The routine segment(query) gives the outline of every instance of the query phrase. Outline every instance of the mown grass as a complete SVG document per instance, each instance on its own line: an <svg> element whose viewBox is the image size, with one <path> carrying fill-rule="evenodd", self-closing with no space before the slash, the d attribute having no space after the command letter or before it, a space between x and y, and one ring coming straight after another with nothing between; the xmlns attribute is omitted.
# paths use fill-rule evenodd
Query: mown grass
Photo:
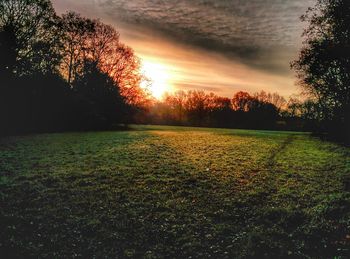
<svg viewBox="0 0 350 259"><path fill-rule="evenodd" d="M303 133L147 126L140 126L131 131L116 132L50 134L5 138L0 141L0 200L1 204L0 221L0 252L2 258L16 257L69 258L73 257L90 258L195 258L347 258L350 253L350 149L328 142L324 142Z"/></svg>

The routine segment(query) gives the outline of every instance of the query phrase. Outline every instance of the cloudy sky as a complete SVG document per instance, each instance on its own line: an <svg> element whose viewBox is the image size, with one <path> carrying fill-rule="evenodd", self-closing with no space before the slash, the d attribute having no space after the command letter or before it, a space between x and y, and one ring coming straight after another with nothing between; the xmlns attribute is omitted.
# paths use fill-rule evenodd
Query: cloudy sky
<svg viewBox="0 0 350 259"><path fill-rule="evenodd" d="M290 61L296 58L302 41L301 36L304 25L298 19L306 10L310 6L314 5L314 0L177 0L53 0L56 10L60 13L69 10L77 11L88 17L97 18L116 27L121 34L122 41L132 47L143 61L145 73L154 81L155 95L160 94L164 91L199 89L211 91L223 96L231 97L236 91L241 90L252 92L263 90L279 93L287 97L292 94L298 92L293 72L289 68Z"/></svg>

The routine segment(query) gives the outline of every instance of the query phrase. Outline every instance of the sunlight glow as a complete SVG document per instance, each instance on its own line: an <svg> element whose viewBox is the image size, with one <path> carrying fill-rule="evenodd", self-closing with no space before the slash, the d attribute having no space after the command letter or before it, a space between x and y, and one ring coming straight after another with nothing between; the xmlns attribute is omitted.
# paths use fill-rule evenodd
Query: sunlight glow
<svg viewBox="0 0 350 259"><path fill-rule="evenodd" d="M161 99L166 92L171 92L172 90L172 86L170 82L171 77L171 73L166 65L157 62L152 60L143 60L142 63L142 72L146 77L149 81L142 82L144 87L148 87L151 93L155 98L160 99Z"/></svg>

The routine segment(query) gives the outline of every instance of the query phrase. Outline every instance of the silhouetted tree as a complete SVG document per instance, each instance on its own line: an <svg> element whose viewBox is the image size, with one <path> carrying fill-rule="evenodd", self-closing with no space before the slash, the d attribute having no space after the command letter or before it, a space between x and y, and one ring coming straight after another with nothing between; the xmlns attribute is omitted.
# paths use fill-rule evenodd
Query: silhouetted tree
<svg viewBox="0 0 350 259"><path fill-rule="evenodd" d="M293 97L290 97L287 103L287 107L283 114L284 114L284 117L301 117L302 112L301 109L302 103L300 99L292 96Z"/></svg>
<svg viewBox="0 0 350 259"><path fill-rule="evenodd" d="M73 12L68 12L62 16L61 26L62 34L62 40L64 48L62 54L63 58L61 64L61 70L63 75L66 79L69 85L71 85L77 75L81 74L84 65L84 61L88 55L88 39L92 36L94 28L94 24L92 20L87 18L82 17L80 14Z"/></svg>
<svg viewBox="0 0 350 259"><path fill-rule="evenodd" d="M78 75L73 85L73 89L79 96L81 101L84 106L84 111L82 112L81 123L86 128L102 129L110 127L114 124L122 122L125 118L127 108L121 95L120 96L119 88L114 82L109 75L100 70L96 62L92 61L86 61L83 66L82 73Z"/></svg>
<svg viewBox="0 0 350 259"><path fill-rule="evenodd" d="M232 106L234 110L239 111L248 111L249 109L249 103L251 102L252 98L249 93L241 91L238 91L234 96L232 100Z"/></svg>
<svg viewBox="0 0 350 259"><path fill-rule="evenodd" d="M186 99L185 105L187 112L189 120L196 126L205 126L207 123L209 108L209 99L207 94L203 91L196 90L192 90L187 92L187 101Z"/></svg>
<svg viewBox="0 0 350 259"><path fill-rule="evenodd" d="M327 129L336 131L338 136L342 132L349 139L350 125L349 113L350 109L350 2L347 0L318 0L316 6L308 10L307 14L302 17L302 20L309 22L309 26L304 32L305 41L298 60L292 64L300 80L300 83L309 94L318 101L322 111L319 115L323 122L327 122Z"/></svg>
<svg viewBox="0 0 350 259"><path fill-rule="evenodd" d="M15 34L8 28L1 27L0 32L0 58L1 56L0 65L0 75L2 79L4 85L4 81L8 81L13 73L15 65L16 65L16 41Z"/></svg>
<svg viewBox="0 0 350 259"><path fill-rule="evenodd" d="M260 101L260 102L273 104L277 109L280 112L286 108L287 104L287 102L284 97L280 95L277 93L270 93L263 91L256 93L252 96L256 99Z"/></svg>
<svg viewBox="0 0 350 259"><path fill-rule="evenodd" d="M211 102L210 109L210 125L212 125L218 127L231 127L232 123L232 117L233 111L231 106L231 102L230 98L222 97L218 96L211 94L213 95L210 95L211 99L210 104Z"/></svg>
<svg viewBox="0 0 350 259"><path fill-rule="evenodd" d="M167 94L164 99L164 103L169 107L169 111L173 114L172 119L176 122L181 125L186 123L187 118L186 109L185 105L186 105L187 98L187 94L183 91L178 91L171 95Z"/></svg>
<svg viewBox="0 0 350 259"><path fill-rule="evenodd" d="M29 75L35 72L48 73L55 71L59 63L60 57L59 50L60 46L59 41L58 20L50 0L0 0L0 44L1 48L0 71L1 74L8 73L17 77L25 75Z"/></svg>
<svg viewBox="0 0 350 259"><path fill-rule="evenodd" d="M119 33L112 26L104 24L98 20L94 20L83 17L73 12L69 12L63 15L62 20L63 34L65 35L63 39L64 47L64 58L61 66L62 72L69 84L72 84L77 76L81 75L85 62L88 60L95 63L100 70L108 75L120 89L120 93L124 96L125 101L130 105L145 106L148 101L147 94L140 86L143 79L140 69L140 64L139 60L135 55L132 49L121 43L119 39Z"/></svg>
<svg viewBox="0 0 350 259"><path fill-rule="evenodd" d="M56 100L65 96L65 91L60 80L57 75L58 67L61 58L60 53L61 44L60 44L59 21L49 0L0 0L0 74L1 78L0 89L0 116L1 124L0 133L13 133L21 131L30 131L42 128L44 119L47 125L51 124L49 116L43 111L52 112L57 111ZM50 94L55 92L56 96ZM52 113L51 117L55 117Z"/></svg>
<svg viewBox="0 0 350 259"><path fill-rule="evenodd" d="M107 62L105 64L102 69L103 71L107 72L120 87L121 93L124 97L127 103L134 106L142 107L146 107L150 105L151 97L149 93L146 88L141 88L141 83L148 81L141 72L141 64L139 59L134 53L133 49L123 44L119 44L119 45L108 58Z"/></svg>

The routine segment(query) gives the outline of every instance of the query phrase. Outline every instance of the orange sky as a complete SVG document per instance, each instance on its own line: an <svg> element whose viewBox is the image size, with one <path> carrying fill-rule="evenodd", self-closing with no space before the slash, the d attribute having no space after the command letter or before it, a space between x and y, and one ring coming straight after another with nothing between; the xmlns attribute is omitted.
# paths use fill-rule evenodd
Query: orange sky
<svg viewBox="0 0 350 259"><path fill-rule="evenodd" d="M253 0L247 10L237 12L237 17L233 21L228 11L236 10L236 5L207 7L201 4L191 5L187 2L179 1L180 5L168 7L170 0L160 2L165 5L160 9L154 5L157 0L149 1L134 0L127 2L123 0L114 0L108 1L109 5L106 9L107 0L54 0L54 6L59 13L68 10L77 11L88 17L97 18L116 27L121 34L121 40L133 48L138 56L143 60L145 74L153 80L152 93L159 98L165 91L186 90L198 89L213 92L222 96L232 97L235 92L241 90L252 92L263 90L280 93L286 97L298 92L293 72L289 70L289 62L296 57L301 44L300 34L302 30L302 25L298 20L306 3L301 1L299 5L286 7L272 0L270 5L264 6ZM286 20L282 13L270 20L270 14L256 14L262 7L266 8L266 12L276 12L274 9L289 13L290 8L294 8L295 14L289 16ZM201 18L204 11L212 12L213 19L204 20L197 24L197 20L187 18L189 9L192 16ZM246 17L240 17L241 13L248 13ZM226 3L221 0L215 3ZM232 0L232 4L239 0ZM203 27L203 22L208 23ZM237 35L232 36L233 31Z"/></svg>

